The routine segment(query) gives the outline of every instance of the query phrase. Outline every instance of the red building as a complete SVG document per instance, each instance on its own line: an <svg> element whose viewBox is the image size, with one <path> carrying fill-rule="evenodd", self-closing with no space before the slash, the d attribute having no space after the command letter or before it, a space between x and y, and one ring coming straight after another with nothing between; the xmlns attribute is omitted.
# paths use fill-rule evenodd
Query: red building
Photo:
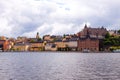
<svg viewBox="0 0 120 80"><path fill-rule="evenodd" d="M102 43L101 43L105 36L108 31L107 32L106 28L100 27L102 28L95 28L87 27L87 25L85 25L84 29L78 33L77 34L79 38L78 43L78 50L81 51L88 50L89 51L96 52L100 51L100 50L102 47Z"/></svg>
<svg viewBox="0 0 120 80"><path fill-rule="evenodd" d="M99 40L96 38L94 38L86 36L87 37L80 37L78 41L78 49L79 51L83 51L87 50L93 52L98 52L99 50Z"/></svg>

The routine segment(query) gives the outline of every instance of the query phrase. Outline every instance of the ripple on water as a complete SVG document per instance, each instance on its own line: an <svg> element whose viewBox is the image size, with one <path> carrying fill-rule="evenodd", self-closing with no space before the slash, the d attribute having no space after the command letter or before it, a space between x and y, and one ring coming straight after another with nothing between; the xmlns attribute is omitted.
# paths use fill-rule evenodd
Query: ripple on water
<svg viewBox="0 0 120 80"><path fill-rule="evenodd" d="M44 53L39 54L37 53L25 54L27 53L22 54L18 53L12 54L13 53L7 54L1 54L0 57L0 80L120 80L120 57L119 59L120 54L82 54L57 54L57 52L54 54L50 54L46 52L46 54Z"/></svg>

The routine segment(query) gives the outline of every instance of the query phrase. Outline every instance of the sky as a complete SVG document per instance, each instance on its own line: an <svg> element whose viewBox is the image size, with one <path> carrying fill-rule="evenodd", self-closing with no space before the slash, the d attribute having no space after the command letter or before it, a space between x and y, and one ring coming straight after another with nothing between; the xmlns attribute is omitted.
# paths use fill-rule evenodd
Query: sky
<svg viewBox="0 0 120 80"><path fill-rule="evenodd" d="M120 0L0 0L0 36L12 37L23 36L31 37L35 37L36 33L39 32L40 36L47 35L47 34L54 35L73 34L74 34L82 30L83 29L85 24L86 24L90 27L100 27L104 26L106 28L110 30L113 29L120 29Z"/></svg>

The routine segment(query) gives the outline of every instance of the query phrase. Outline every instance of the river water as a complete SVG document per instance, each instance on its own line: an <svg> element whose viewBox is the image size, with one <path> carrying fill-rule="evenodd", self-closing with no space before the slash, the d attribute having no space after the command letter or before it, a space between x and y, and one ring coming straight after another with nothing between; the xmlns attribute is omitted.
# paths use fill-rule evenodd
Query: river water
<svg viewBox="0 0 120 80"><path fill-rule="evenodd" d="M30 52L24 53L26 52L21 52L17 53L17 52L12 53L8 52L10 53L0 53L0 80L120 80L120 54L118 53L86 53L66 52L68 53L64 52Z"/></svg>

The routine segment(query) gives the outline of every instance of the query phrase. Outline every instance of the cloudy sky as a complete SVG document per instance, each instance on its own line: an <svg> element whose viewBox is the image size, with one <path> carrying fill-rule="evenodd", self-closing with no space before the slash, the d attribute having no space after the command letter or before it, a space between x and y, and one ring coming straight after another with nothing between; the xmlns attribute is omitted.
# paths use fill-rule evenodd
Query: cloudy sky
<svg viewBox="0 0 120 80"><path fill-rule="evenodd" d="M63 34L72 34L76 33L82 29L83 29L85 23L92 27L99 27L103 26L107 28L108 29L120 29L120 0L0 0L0 36L5 36L12 37L23 36L34 37L38 31L41 36L42 36L46 34L52 34L50 35L58 34L56 35Z"/></svg>

